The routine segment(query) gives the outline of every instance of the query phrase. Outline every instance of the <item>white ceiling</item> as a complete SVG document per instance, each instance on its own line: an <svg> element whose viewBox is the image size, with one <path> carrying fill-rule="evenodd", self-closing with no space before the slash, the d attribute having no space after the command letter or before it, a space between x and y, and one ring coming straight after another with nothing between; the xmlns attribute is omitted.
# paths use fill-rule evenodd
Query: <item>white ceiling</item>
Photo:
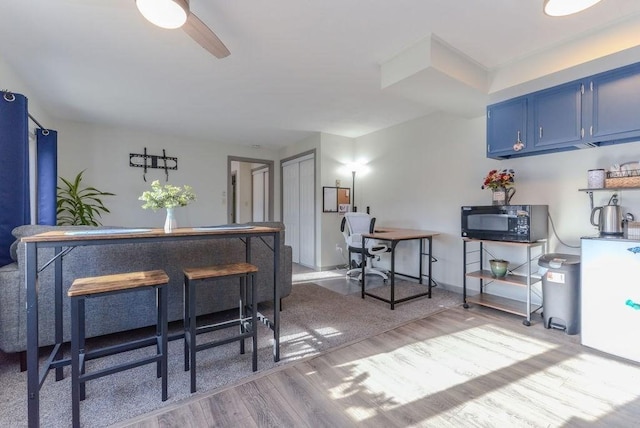
<svg viewBox="0 0 640 428"><path fill-rule="evenodd" d="M231 51L230 57L220 60L207 53L181 30L164 30L151 25L137 11L134 0L0 0L0 56L30 89L25 95L37 101L53 118L127 127L222 143L281 147L320 131L353 138L442 109L454 109L465 104L465 94L476 95L465 114L484 114L477 106L486 99L491 83L481 90L464 85L442 91L445 81L456 81L445 73L430 79L418 73L391 87L381 85L381 67L408 49L432 37L491 79L496 72L581 38L596 36L612 26L640 17L640 0L606 0L577 15L555 19L543 15L541 0L191 0L191 10L212 28ZM0 88L5 88L0 75Z"/></svg>

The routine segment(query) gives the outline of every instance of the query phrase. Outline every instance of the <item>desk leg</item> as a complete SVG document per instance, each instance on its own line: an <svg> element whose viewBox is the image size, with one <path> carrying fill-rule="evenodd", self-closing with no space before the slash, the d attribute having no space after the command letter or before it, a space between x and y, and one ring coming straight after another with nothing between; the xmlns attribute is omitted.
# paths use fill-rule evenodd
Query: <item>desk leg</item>
<svg viewBox="0 0 640 428"><path fill-rule="evenodd" d="M27 321L27 379L28 427L39 427L39 374L38 351L38 302L37 279L37 253L35 243L26 243L26 263L25 267L26 277Z"/></svg>
<svg viewBox="0 0 640 428"><path fill-rule="evenodd" d="M366 239L362 237L362 241L361 264L361 295L362 299L365 299L365 286L366 270L365 266L366 258ZM351 259L350 258L349 263L351 263Z"/></svg>
<svg viewBox="0 0 640 428"><path fill-rule="evenodd" d="M423 260L424 248L423 239L419 239L419 274L418 276L419 280L419 284L423 284Z"/></svg>
<svg viewBox="0 0 640 428"><path fill-rule="evenodd" d="M391 280L390 287L390 309L393 310L395 309L395 249L398 241L391 241L391 269L390 274Z"/></svg>
<svg viewBox="0 0 640 428"><path fill-rule="evenodd" d="M428 263L428 298L432 298L432 238L428 237L429 260ZM422 281L422 254L420 258L421 262L420 273L421 283ZM420 240L421 244L421 254L423 249L423 240Z"/></svg>

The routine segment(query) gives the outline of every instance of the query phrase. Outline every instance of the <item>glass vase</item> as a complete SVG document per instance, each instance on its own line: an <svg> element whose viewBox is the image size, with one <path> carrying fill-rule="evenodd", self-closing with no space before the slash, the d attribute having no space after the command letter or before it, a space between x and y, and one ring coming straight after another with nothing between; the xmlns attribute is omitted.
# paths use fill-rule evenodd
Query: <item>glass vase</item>
<svg viewBox="0 0 640 428"><path fill-rule="evenodd" d="M177 230L177 221L175 217L174 208L166 208L166 217L165 221L164 228L165 233L172 233L176 228Z"/></svg>

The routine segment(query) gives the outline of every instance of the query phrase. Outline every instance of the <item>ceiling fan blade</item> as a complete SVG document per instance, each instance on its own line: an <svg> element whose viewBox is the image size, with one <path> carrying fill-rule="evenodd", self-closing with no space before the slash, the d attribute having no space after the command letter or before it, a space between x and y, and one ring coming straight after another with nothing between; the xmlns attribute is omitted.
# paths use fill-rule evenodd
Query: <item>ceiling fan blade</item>
<svg viewBox="0 0 640 428"><path fill-rule="evenodd" d="M187 34L205 49L218 58L223 58L229 56L230 52L221 40L217 37L215 33L204 24L197 16L192 13L190 13L185 24L182 27Z"/></svg>

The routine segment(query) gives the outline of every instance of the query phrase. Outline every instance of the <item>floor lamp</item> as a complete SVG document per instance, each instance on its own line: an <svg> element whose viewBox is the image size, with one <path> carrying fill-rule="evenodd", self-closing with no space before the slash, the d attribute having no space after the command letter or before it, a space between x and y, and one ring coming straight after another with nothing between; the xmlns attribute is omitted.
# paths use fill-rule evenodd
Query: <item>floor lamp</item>
<svg viewBox="0 0 640 428"><path fill-rule="evenodd" d="M355 205L355 183L356 169L352 170L352 202L353 212L357 212L357 208Z"/></svg>

